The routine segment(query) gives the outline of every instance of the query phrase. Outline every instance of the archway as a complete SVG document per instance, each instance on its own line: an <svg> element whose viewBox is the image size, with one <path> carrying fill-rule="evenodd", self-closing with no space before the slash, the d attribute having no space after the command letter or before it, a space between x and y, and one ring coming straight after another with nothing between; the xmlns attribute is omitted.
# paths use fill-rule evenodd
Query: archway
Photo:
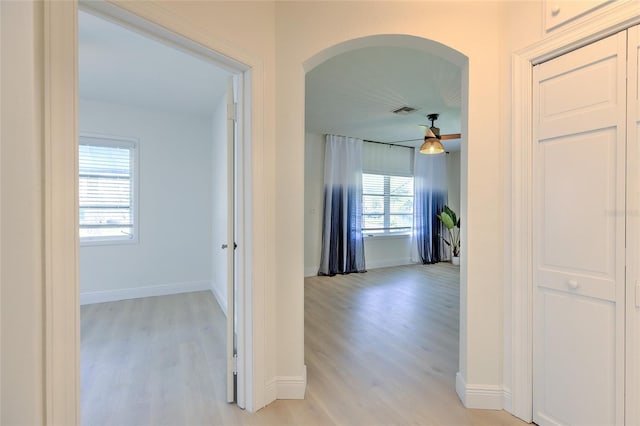
<svg viewBox="0 0 640 426"><path fill-rule="evenodd" d="M460 212L462 217L467 217L466 200L467 196L466 173L467 140L466 134L468 111L468 58L459 52L440 43L416 36L394 34L369 36L346 41L323 50L307 60L303 63L304 69L307 74L325 62L340 55L368 48L383 47L403 49L410 49L443 59L456 65L461 70L461 77L459 82L461 90L460 126L462 131L461 152L462 163L461 172ZM463 338L466 334L465 325L466 312L467 308L465 295L467 283L467 263L463 262L460 272L460 335L459 358L461 364L466 358L466 343ZM306 276L309 271L305 263ZM305 217L307 210L305 205ZM460 369L464 368L459 364Z"/></svg>

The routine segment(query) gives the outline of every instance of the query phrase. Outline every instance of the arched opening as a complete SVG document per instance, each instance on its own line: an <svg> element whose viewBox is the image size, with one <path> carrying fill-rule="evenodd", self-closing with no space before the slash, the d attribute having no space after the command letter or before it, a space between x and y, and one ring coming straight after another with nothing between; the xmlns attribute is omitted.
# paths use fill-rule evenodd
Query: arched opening
<svg viewBox="0 0 640 426"><path fill-rule="evenodd" d="M446 149L457 152L458 198L455 209L463 219L463 240L465 239L464 220L467 216L466 156L468 105L468 58L457 51L432 40L406 35L377 35L346 41L324 50L303 63L306 74L305 180L305 277L316 275L319 258L318 246L321 242L323 192L323 134L329 133L389 144L389 149L416 152L423 135L417 124L428 124L426 114L440 112L443 119L435 125L442 128L442 133L461 133L457 146L445 145ZM367 258L367 268L376 271L371 283L362 285L349 282L349 275L336 277L331 286L324 286L330 278L305 278L305 354L309 373L308 386L312 392L314 385L313 371L327 368L313 368L319 347L313 324L327 315L334 315L343 322L342 328L352 328L336 338L345 338L344 345L354 345L381 324L359 322L358 315L371 317L378 309L381 314L397 311L400 321L406 321L408 329L419 333L420 322L411 324L413 316L409 312L400 313L404 308L415 309L428 298L440 297L436 295L418 295L421 291L419 283L426 277L411 271L416 256L411 256L412 236L406 235L373 235L365 246L365 257L374 250L379 251L372 266ZM420 90L420 85L409 95L400 88L411 83L393 84L393 80L403 79L403 75L408 80L423 78L422 86L428 87L427 92L439 83L447 86L447 93L457 90L456 106L430 101L410 102ZM455 359L466 360L466 344L461 337L465 334L467 265L463 261L459 271L454 271L458 293L454 297L460 308L456 322L460 329L454 333L457 341ZM328 287L337 292L346 286L351 288L349 294L342 293L337 296L347 300L343 307L350 311L347 315L334 309L322 311L307 309L315 304L314 297L327 297L326 288L319 292L319 288ZM357 97L356 103L343 99L340 106L320 108L311 107L309 97L320 93L330 99L330 91L320 89L330 78L340 95ZM355 66L375 66L376 60L379 67L377 72L380 84L374 84L372 75L364 72L357 78L342 83L340 67L346 72ZM378 366L394 365L394 353L383 345L379 349L371 348L377 354L368 361L386 359ZM400 62L412 55L415 67L425 67L423 76L403 74ZM339 115L345 116L342 103L348 108L360 103L362 110L352 114L359 123L349 127L349 119L334 120ZM385 285L397 277L412 283L394 293L386 293ZM393 115L392 110L403 106L417 108L410 116ZM322 70L325 80L316 87L310 87L310 78ZM393 121L401 122L406 129L394 138ZM385 121L376 129L376 137L370 132L375 126L365 119L367 113L372 120ZM382 66L386 59L401 71L399 75ZM403 306L402 297L413 291L417 297L405 300L410 306ZM359 358L358 352L362 347L345 351ZM368 280L366 274L353 278L361 283ZM339 64L327 71L325 65L334 62ZM369 378L375 383L381 380L379 374ZM446 373L451 381L458 370ZM443 75L435 76L428 73L436 69ZM309 117L310 109L322 118ZM331 305L331 300L325 298L320 304ZM408 254L398 257L398 250L405 250ZM392 266L382 272L374 267ZM330 358L332 350L328 349L322 353ZM408 386L400 380L393 382L399 386ZM379 250L382 245L388 246L386 252ZM387 241L396 241L391 249ZM345 325L354 316L357 321ZM395 361L404 364L400 355ZM365 304L366 309L360 309L359 303ZM452 85L452 70L456 80ZM350 343L346 335L351 335L353 339ZM398 332L387 329L392 335ZM374 240L378 247L373 247Z"/></svg>

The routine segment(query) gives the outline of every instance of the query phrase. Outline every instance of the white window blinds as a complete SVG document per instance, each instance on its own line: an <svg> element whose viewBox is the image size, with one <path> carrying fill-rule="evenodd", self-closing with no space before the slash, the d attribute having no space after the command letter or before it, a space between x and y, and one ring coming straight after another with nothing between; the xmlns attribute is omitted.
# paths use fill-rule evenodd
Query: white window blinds
<svg viewBox="0 0 640 426"><path fill-rule="evenodd" d="M363 191L363 220L362 231L366 234L403 233L410 233L413 222L413 202L414 198L413 187L414 179L410 176L398 176L362 173Z"/></svg>
<svg viewBox="0 0 640 426"><path fill-rule="evenodd" d="M85 242L94 241L133 240L135 236L134 185L135 143L120 140L99 138L81 138L79 148L79 232L81 241Z"/></svg>

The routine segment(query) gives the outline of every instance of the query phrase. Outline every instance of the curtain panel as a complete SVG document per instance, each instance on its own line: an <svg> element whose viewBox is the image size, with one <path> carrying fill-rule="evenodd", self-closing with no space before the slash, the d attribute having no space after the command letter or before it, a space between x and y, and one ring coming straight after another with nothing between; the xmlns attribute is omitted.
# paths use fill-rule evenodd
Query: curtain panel
<svg viewBox="0 0 640 426"><path fill-rule="evenodd" d="M444 236L445 228L436 216L447 203L447 181L446 154L427 155L416 152L414 156L414 230L413 234L414 240L415 260L427 264L436 263L447 259L447 250L442 238Z"/></svg>
<svg viewBox="0 0 640 426"><path fill-rule="evenodd" d="M324 185L324 207L321 260L318 275L326 275L330 276L355 272L365 272L364 245L361 228L362 224L362 156L363 143L361 139L332 135L326 135Z"/></svg>

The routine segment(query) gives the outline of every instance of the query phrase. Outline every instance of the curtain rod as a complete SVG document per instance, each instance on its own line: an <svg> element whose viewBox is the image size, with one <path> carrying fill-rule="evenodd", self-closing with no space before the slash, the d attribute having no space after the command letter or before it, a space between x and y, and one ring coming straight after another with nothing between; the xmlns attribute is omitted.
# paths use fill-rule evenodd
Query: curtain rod
<svg viewBox="0 0 640 426"><path fill-rule="evenodd" d="M363 140L363 142L364 142L387 145L393 147L399 147L403 148L414 149L415 151L415 147L407 146L403 145L399 145L392 143L383 142L368 140ZM419 139L414 139L416 140L412 140L398 141L399 142L405 142L418 141L422 141ZM449 154L449 151L445 151L446 154Z"/></svg>
<svg viewBox="0 0 640 426"><path fill-rule="evenodd" d="M376 141L370 140L363 140L363 142L373 143L378 144L388 145L388 146L405 148L412 149L416 148L415 147L402 145L398 145L393 143L383 142ZM401 142L409 142L414 140L406 140L407 141L398 141ZM421 140L417 139L414 141L419 141Z"/></svg>

